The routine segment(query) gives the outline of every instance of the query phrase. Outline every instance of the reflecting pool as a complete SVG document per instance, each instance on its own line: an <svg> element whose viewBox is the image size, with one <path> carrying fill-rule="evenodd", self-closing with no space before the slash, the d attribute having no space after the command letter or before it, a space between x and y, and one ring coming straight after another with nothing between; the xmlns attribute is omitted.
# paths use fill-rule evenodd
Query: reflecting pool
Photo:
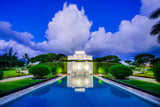
<svg viewBox="0 0 160 107"><path fill-rule="evenodd" d="M91 75L69 75L58 81L54 83L53 83L35 91L17 100L10 103L10 104L4 106L11 107L136 107L151 107L156 105L153 105L153 104L139 98L117 87L115 87L96 78Z"/></svg>

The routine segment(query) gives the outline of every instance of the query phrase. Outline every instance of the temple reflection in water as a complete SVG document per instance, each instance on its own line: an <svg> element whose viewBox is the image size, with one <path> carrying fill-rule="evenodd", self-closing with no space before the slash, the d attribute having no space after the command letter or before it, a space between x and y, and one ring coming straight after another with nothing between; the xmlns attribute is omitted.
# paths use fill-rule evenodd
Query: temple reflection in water
<svg viewBox="0 0 160 107"><path fill-rule="evenodd" d="M67 78L67 87L74 88L75 88L75 91L81 92L85 92L85 88L93 88L93 76L91 75L68 75Z"/></svg>

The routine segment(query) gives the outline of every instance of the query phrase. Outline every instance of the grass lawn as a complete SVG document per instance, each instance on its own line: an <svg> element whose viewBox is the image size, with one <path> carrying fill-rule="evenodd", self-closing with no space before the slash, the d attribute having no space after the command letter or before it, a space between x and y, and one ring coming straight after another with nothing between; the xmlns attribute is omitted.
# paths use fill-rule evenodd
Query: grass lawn
<svg viewBox="0 0 160 107"><path fill-rule="evenodd" d="M154 83L140 80L132 79L127 81L125 80L121 80L115 79L118 81L126 83L137 87L151 91L158 93L160 93L160 83ZM105 75L103 76L111 79L115 77L111 74L107 75Z"/></svg>
<svg viewBox="0 0 160 107"><path fill-rule="evenodd" d="M131 81L121 80L117 80L120 81L134 86L148 90L155 92L160 93L160 84L159 83L155 83L143 81L134 79L129 80Z"/></svg>
<svg viewBox="0 0 160 107"><path fill-rule="evenodd" d="M152 70L147 70L147 72L143 74L132 74L135 76L139 76L150 77L154 78L154 74Z"/></svg>
<svg viewBox="0 0 160 107"><path fill-rule="evenodd" d="M30 80L30 78L26 78L28 79L23 79L9 82L1 83L0 84L0 93L15 89L21 87L32 84L38 82L43 81L41 80Z"/></svg>
<svg viewBox="0 0 160 107"><path fill-rule="evenodd" d="M6 70L2 72L4 73L3 76L4 78L17 76L22 76L27 74L20 73L16 73L16 70L14 69L10 70Z"/></svg>

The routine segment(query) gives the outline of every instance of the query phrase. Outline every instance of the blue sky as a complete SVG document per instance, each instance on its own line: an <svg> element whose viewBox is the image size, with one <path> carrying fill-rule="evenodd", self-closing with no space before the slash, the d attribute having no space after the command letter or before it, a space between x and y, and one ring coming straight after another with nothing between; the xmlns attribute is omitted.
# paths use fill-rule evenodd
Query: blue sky
<svg viewBox="0 0 160 107"><path fill-rule="evenodd" d="M4 53L8 47L17 45L21 48L17 49L15 47L15 51L19 51L19 55L26 53L26 52L32 54L29 56L34 56L43 53L53 52L54 53L59 53L72 54L74 50L79 49L86 50L87 53L92 55L95 57L99 57L110 54L115 54L125 58L125 56L130 57L142 53L153 53L159 55L160 48L158 44L152 42L156 42L156 37L149 37L149 30L156 21L148 19L149 12L157 8L160 2L156 0L13 0L0 0L0 20L2 24L0 26L0 41L1 39L0 48L0 54ZM134 43L139 46L132 46L134 45L133 41L137 41ZM137 38L141 35L146 35L143 37ZM67 19L68 23L64 23ZM142 28L142 31L137 29ZM22 48L23 51L18 49ZM74 17L69 17L73 15ZM70 42L65 42L67 40ZM6 28L3 26L7 26ZM64 29L68 29L67 31Z"/></svg>
<svg viewBox="0 0 160 107"><path fill-rule="evenodd" d="M80 10L83 6L85 10L85 14L88 16L89 20L93 20L93 26L91 27L91 31L93 31L98 30L99 26L102 26L106 28L106 31L114 32L118 31L118 27L122 19L123 20L131 20L134 16L135 15L139 13L141 4L140 0L88 0L37 0L9 0L1 0L0 7L0 20L7 21L11 23L12 25L12 29L21 32L27 31L34 35L34 39L32 40L39 42L44 40L45 39L44 35L47 28L48 22L51 21L52 17L60 10L62 10L63 5L66 1L69 5L70 3L74 4L78 4L77 5Z"/></svg>

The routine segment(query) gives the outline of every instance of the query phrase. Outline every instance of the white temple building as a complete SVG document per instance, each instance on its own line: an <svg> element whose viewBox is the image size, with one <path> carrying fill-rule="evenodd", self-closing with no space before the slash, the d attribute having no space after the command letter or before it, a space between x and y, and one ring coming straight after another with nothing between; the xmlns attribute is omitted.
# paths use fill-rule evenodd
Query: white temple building
<svg viewBox="0 0 160 107"><path fill-rule="evenodd" d="M92 60L92 56L87 55L86 56L85 51L75 51L75 54L72 56L68 56L68 60L85 60L82 62L78 62L74 61L70 62L67 63L67 73L70 74L93 74L93 62L89 62L86 60Z"/></svg>
<svg viewBox="0 0 160 107"><path fill-rule="evenodd" d="M68 56L68 60L92 60L92 56L88 55L85 54L85 51L75 51L75 54L71 56L72 55Z"/></svg>

